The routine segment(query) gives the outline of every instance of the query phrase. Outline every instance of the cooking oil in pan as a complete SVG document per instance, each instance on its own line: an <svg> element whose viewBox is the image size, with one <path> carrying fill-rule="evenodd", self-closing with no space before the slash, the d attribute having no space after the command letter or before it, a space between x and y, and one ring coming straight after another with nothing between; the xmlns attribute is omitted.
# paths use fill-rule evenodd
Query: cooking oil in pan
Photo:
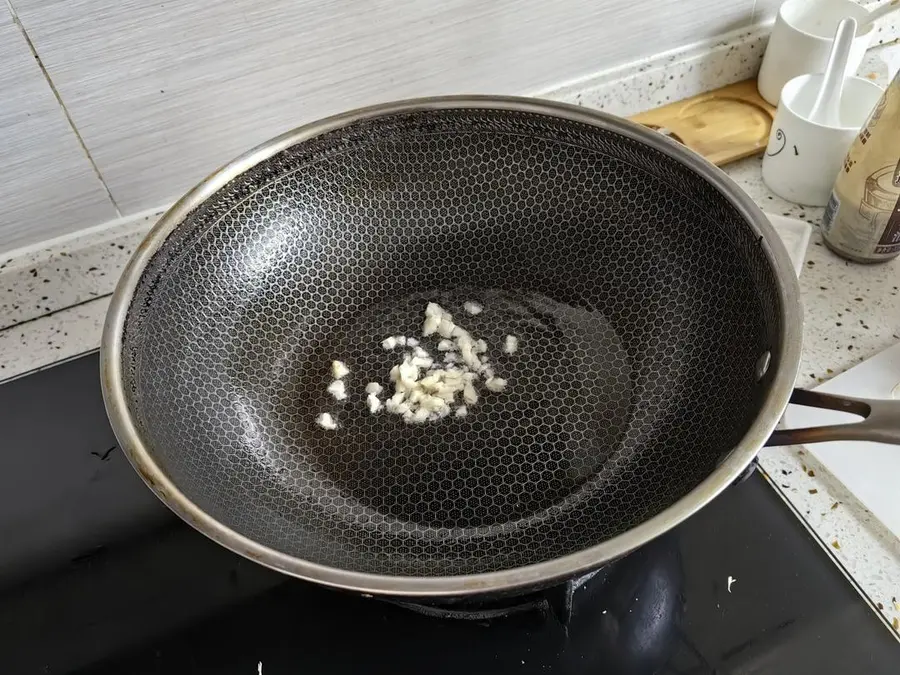
<svg viewBox="0 0 900 675"><path fill-rule="evenodd" d="M439 293L420 293L374 305L349 326L339 327L319 351L322 369L333 359L345 360L353 369L347 380L348 399L335 412L341 427L335 432L312 431L304 443L312 466L362 506L402 520L411 520L435 527L479 527L529 516L562 503L602 467L619 446L631 419L633 377L631 361L611 322L601 312L557 301L538 293L463 288ZM433 301L453 314L454 322L490 345L487 355L497 375L509 381L502 393L479 388L480 398L465 418L450 417L420 425L407 425L396 415L370 414L365 403L365 385L377 381L390 391L389 370L402 357L381 347L382 339L393 334L414 337L438 359L437 337L421 337L424 308ZM317 392L303 386L316 400L312 407L334 406L321 386ZM502 348L509 334L518 340L518 348L509 355ZM473 317L463 309L469 300L478 303L484 310Z"/></svg>

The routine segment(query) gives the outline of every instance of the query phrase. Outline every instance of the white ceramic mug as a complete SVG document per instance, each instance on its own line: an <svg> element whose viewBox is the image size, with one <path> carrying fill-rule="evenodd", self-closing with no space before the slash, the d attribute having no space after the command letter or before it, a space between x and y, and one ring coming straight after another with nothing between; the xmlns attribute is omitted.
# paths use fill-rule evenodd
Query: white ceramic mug
<svg viewBox="0 0 900 675"><path fill-rule="evenodd" d="M852 0L787 0L779 9L757 79L758 90L762 97L773 105L778 103L783 86L790 80L802 74L823 72L833 43L833 39L839 22L846 17L854 17L861 26L868 17L869 12ZM872 37L874 25L869 23L864 30L860 30L853 42L846 71L849 76L855 74L861 63Z"/></svg>
<svg viewBox="0 0 900 675"><path fill-rule="evenodd" d="M765 183L775 194L789 201L809 206L824 206L828 202L832 187L850 145L883 93L882 88L866 78L846 77L840 106L840 126L828 126L811 122L808 117L823 80L823 74L806 74L793 79L784 86L762 163L762 176Z"/></svg>

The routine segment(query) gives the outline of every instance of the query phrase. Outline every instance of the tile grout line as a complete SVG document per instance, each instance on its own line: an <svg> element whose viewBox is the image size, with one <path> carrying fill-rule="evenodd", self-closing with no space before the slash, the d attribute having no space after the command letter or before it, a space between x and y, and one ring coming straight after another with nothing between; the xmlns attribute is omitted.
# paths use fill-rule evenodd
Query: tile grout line
<svg viewBox="0 0 900 675"><path fill-rule="evenodd" d="M122 217L122 213L106 182L103 177L99 167L90 152L59 92L54 84L33 43L18 15L11 0L5 0L13 21L20 31L28 47L61 109L69 125L93 170L115 210L118 217Z"/></svg>

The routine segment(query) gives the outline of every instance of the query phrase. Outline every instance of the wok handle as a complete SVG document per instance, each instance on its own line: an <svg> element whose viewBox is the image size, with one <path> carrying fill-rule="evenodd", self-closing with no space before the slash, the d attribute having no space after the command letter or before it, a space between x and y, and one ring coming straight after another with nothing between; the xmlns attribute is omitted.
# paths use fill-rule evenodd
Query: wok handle
<svg viewBox="0 0 900 675"><path fill-rule="evenodd" d="M770 446L798 445L821 442L842 441L868 441L900 445L900 401L864 399L844 396L839 396L801 389L794 389L789 403L805 406L839 411L857 415L865 419L859 422L798 429L782 429L774 431L765 445Z"/></svg>

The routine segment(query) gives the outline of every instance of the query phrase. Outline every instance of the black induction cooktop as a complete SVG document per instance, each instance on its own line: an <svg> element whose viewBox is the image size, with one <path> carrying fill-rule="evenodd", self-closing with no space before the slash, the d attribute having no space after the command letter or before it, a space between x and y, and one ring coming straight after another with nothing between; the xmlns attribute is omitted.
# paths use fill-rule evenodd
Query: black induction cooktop
<svg viewBox="0 0 900 675"><path fill-rule="evenodd" d="M564 617L551 600L500 617L486 611L459 618L319 587L279 575L224 550L174 518L145 488L122 456L105 421L97 380L98 356L92 354L0 386L0 674L130 675L165 674L267 675L374 674L586 673L688 675L777 675L884 674L900 672L900 642L763 476L757 474L730 488L710 506L672 532L577 585Z"/></svg>

